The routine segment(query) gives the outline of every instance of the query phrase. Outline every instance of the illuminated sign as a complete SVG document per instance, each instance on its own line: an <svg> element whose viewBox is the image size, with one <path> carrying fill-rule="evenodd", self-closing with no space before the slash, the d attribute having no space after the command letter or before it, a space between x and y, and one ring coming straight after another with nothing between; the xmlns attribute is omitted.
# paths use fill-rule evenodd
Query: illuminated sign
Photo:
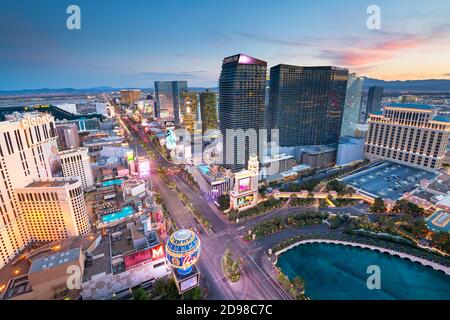
<svg viewBox="0 0 450 320"><path fill-rule="evenodd" d="M249 178L244 178L239 180L238 184L239 188L239 192L244 192L250 190L250 178L248 177Z"/></svg>
<svg viewBox="0 0 450 320"><path fill-rule="evenodd" d="M164 121L164 125L166 128L171 127L175 127L175 122L173 121Z"/></svg>
<svg viewBox="0 0 450 320"><path fill-rule="evenodd" d="M131 269L147 264L151 262L159 259L164 258L165 254L163 245L158 245L158 246L140 251L129 255L124 257L124 261L126 269L127 270Z"/></svg>
<svg viewBox="0 0 450 320"><path fill-rule="evenodd" d="M167 257L169 261L174 267L183 269L187 269L192 266L196 263L199 257L200 250L196 250L189 253L181 257L173 257L171 256Z"/></svg>
<svg viewBox="0 0 450 320"><path fill-rule="evenodd" d="M198 276L195 276L180 282L180 292L184 292L198 285Z"/></svg>
<svg viewBox="0 0 450 320"><path fill-rule="evenodd" d="M138 162L138 174L140 178L150 177L150 161L147 159L139 159Z"/></svg>
<svg viewBox="0 0 450 320"><path fill-rule="evenodd" d="M51 121L51 115L49 114L45 114L45 115L33 117L28 116L22 119L21 122L23 128L26 128L32 125L37 125L41 124L48 123Z"/></svg>
<svg viewBox="0 0 450 320"><path fill-rule="evenodd" d="M130 162L134 160L134 155L133 151L129 151L129 153L128 151L126 155L127 157L127 161Z"/></svg>
<svg viewBox="0 0 450 320"><path fill-rule="evenodd" d="M167 149L172 150L176 148L176 138L173 130L171 129L170 129L166 131L166 145Z"/></svg>
<svg viewBox="0 0 450 320"><path fill-rule="evenodd" d="M223 60L223 64L225 64L223 65L231 63L236 62L239 60L239 55L235 55L235 56L228 57Z"/></svg>
<svg viewBox="0 0 450 320"><path fill-rule="evenodd" d="M237 201L238 206L243 205L250 203L254 200L253 194L250 195L238 198Z"/></svg>

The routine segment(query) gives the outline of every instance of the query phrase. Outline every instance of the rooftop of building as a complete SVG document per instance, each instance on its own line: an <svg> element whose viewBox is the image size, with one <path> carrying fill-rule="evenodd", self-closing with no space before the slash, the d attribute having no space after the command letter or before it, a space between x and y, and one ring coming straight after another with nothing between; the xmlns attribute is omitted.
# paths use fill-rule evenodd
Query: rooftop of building
<svg viewBox="0 0 450 320"><path fill-rule="evenodd" d="M136 223L132 223L122 224L113 229L116 230L111 233L111 237L110 241L111 247L111 253L113 259L115 256L122 255L128 253L151 246L159 245L159 240L154 230L148 230L142 223L138 222ZM136 244L140 243L140 245Z"/></svg>
<svg viewBox="0 0 450 320"><path fill-rule="evenodd" d="M76 147L78 148L74 148L62 150L59 151L59 155L68 155L72 153L86 151L88 151L88 148L84 147Z"/></svg>
<svg viewBox="0 0 450 320"><path fill-rule="evenodd" d="M52 179L47 179L35 180L31 183L26 186L25 188L57 188L73 184L78 182L78 178L50 178Z"/></svg>
<svg viewBox="0 0 450 320"><path fill-rule="evenodd" d="M267 157L267 156L262 159L262 164L265 164L280 161L291 159L295 158L291 155L283 154L277 154L270 157Z"/></svg>
<svg viewBox="0 0 450 320"><path fill-rule="evenodd" d="M4 286L5 290L2 293L0 289L0 294L4 293L3 299L10 299L14 297L31 291L31 285L28 279L28 274L31 272L37 272L37 269L41 262L47 258L53 256L58 257L61 253L70 252L73 250L78 250L87 251L97 239L98 235L94 234L89 234L84 236L74 237L55 242L40 245L38 244L32 244L25 249L5 266L0 271L0 288ZM59 265L60 258L53 258ZM52 267L56 267L55 263Z"/></svg>
<svg viewBox="0 0 450 320"><path fill-rule="evenodd" d="M53 254L47 255L34 260L31 265L29 272L29 274L43 271L58 267L59 266L71 263L79 259L81 252L81 247L77 247L79 248L74 248L63 251L59 250L59 251Z"/></svg>
<svg viewBox="0 0 450 320"><path fill-rule="evenodd" d="M336 148L328 146L309 146L311 147L306 147L303 151L311 155L316 155L320 154L325 153L336 151Z"/></svg>
<svg viewBox="0 0 450 320"><path fill-rule="evenodd" d="M231 178L231 172L219 165L197 165L196 167L207 180L211 182L214 182Z"/></svg>
<svg viewBox="0 0 450 320"><path fill-rule="evenodd" d="M247 55L241 53L231 56L227 57L223 59L223 65L234 63L241 64L256 65L260 65L267 66L267 62Z"/></svg>
<svg viewBox="0 0 450 320"><path fill-rule="evenodd" d="M406 108L415 109L428 110L432 110L436 108L434 107L429 105L413 103L390 103L385 106L387 107L391 107Z"/></svg>
<svg viewBox="0 0 450 320"><path fill-rule="evenodd" d="M93 278L112 273L111 263L110 250L110 245L109 236L107 235L102 237L96 248L86 255L86 261L83 276L83 282L93 279Z"/></svg>
<svg viewBox="0 0 450 320"><path fill-rule="evenodd" d="M435 181L428 185L428 188L436 191L440 193L446 194L450 192L450 175L443 173Z"/></svg>
<svg viewBox="0 0 450 320"><path fill-rule="evenodd" d="M345 68L334 66L302 66L286 64L278 64L271 68L283 68L281 67L288 68L307 69L324 69L341 70L348 70Z"/></svg>
<svg viewBox="0 0 450 320"><path fill-rule="evenodd" d="M396 200L400 199L405 193L410 192L418 188L420 183L423 179L432 180L437 177L437 173L429 172L424 170L406 166L386 161L382 161L366 169L357 172L341 179L342 181L355 188L373 197L380 197L385 199Z"/></svg>
<svg viewBox="0 0 450 320"><path fill-rule="evenodd" d="M449 118L442 116L436 116L431 120L435 121L444 122L450 122L450 118Z"/></svg>

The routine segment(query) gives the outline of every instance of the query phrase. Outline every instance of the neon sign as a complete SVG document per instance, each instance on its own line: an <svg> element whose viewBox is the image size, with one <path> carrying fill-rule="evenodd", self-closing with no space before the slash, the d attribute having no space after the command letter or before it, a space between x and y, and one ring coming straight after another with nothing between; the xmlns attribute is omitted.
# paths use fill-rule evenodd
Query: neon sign
<svg viewBox="0 0 450 320"><path fill-rule="evenodd" d="M49 114L45 114L47 115L32 117L28 116L21 120L22 127L25 128L29 127L31 125L37 125L41 124L48 123L51 121L51 115Z"/></svg>
<svg viewBox="0 0 450 320"><path fill-rule="evenodd" d="M124 261L126 269L127 270L138 267L159 259L163 258L165 254L163 245L158 245L158 246L134 253L124 257Z"/></svg>

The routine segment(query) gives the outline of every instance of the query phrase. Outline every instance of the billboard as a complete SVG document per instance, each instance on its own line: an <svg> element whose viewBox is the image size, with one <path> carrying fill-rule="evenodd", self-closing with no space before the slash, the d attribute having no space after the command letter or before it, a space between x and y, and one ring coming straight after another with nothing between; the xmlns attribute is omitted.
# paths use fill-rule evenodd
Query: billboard
<svg viewBox="0 0 450 320"><path fill-rule="evenodd" d="M180 288L180 292L184 292L198 285L198 277L197 275L195 276L190 278L182 281L179 284Z"/></svg>
<svg viewBox="0 0 450 320"><path fill-rule="evenodd" d="M163 245L158 245L158 246L133 253L124 257L124 261L126 269L127 270L135 268L146 264L159 259L164 258L165 254Z"/></svg>
<svg viewBox="0 0 450 320"><path fill-rule="evenodd" d="M246 203L251 203L254 199L254 198L253 194L249 195L246 196L242 197L241 197L237 199L237 204L238 206L248 204Z"/></svg>
<svg viewBox="0 0 450 320"><path fill-rule="evenodd" d="M170 150L172 150L176 148L176 138L173 129L168 129L166 132L166 148Z"/></svg>
<svg viewBox="0 0 450 320"><path fill-rule="evenodd" d="M134 160L134 152L132 151L128 151L126 154L127 161L130 162Z"/></svg>
<svg viewBox="0 0 450 320"><path fill-rule="evenodd" d="M244 192L250 190L251 186L250 185L250 177L246 178L244 178L239 180L238 184L239 190L239 192Z"/></svg>
<svg viewBox="0 0 450 320"><path fill-rule="evenodd" d="M149 160L144 158L145 159L138 159L138 174L139 178L145 178L150 176L150 162Z"/></svg>

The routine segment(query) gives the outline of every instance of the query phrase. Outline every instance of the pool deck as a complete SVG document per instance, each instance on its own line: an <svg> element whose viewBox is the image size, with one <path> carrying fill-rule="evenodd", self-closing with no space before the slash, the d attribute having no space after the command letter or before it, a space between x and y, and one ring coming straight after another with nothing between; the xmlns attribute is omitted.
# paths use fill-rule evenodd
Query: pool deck
<svg viewBox="0 0 450 320"><path fill-rule="evenodd" d="M445 274L450 275L450 268L434 262L417 257L413 255L407 254L384 248L380 247L363 244L352 242L336 240L316 239L308 239L299 241L275 253L276 257L281 254L299 245L311 243L322 243L343 245L362 248L389 254L395 256L405 259L407 259L413 262L417 262L425 266L431 267L435 270L444 272ZM276 264L276 258L273 264Z"/></svg>

